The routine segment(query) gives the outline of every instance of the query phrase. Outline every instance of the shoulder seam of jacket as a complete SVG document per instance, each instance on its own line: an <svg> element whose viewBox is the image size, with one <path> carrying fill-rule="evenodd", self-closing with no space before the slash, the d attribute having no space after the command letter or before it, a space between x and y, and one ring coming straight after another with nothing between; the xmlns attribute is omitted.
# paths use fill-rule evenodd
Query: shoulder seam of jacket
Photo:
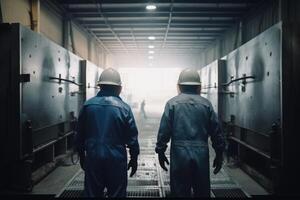
<svg viewBox="0 0 300 200"><path fill-rule="evenodd" d="M90 106L91 105L104 106L111 106L116 107L122 109L123 109L123 107L118 105L110 104L106 104L92 103L88 103L90 104L85 104L84 107Z"/></svg>
<svg viewBox="0 0 300 200"><path fill-rule="evenodd" d="M196 102L195 104L199 104L203 105L207 107L209 107L211 106L201 102ZM189 104L189 102L176 102L176 104Z"/></svg>

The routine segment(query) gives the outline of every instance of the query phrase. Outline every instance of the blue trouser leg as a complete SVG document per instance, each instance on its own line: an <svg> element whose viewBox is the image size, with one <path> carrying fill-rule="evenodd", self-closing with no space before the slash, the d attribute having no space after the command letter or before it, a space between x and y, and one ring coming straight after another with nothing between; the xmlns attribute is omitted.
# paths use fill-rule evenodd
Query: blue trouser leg
<svg viewBox="0 0 300 200"><path fill-rule="evenodd" d="M170 172L170 182L171 196L174 197L191 197L191 173L189 165L189 159L187 155L186 156L186 152L185 148L180 147L172 148L170 164L171 165Z"/></svg>
<svg viewBox="0 0 300 200"><path fill-rule="evenodd" d="M210 188L209 165L209 159L208 148L196 147L198 148L178 147L172 148L171 153L170 186L171 184L171 195L174 197L191 197L191 189L193 188L194 197L210 197Z"/></svg>
<svg viewBox="0 0 300 200"><path fill-rule="evenodd" d="M87 197L103 197L104 195L105 179L104 175L104 171L102 167L101 168L101 163L99 166L98 163L95 159L94 162L90 161L87 159L85 167L86 167L85 172L84 191L84 196Z"/></svg>
<svg viewBox="0 0 300 200"><path fill-rule="evenodd" d="M86 165L85 175L84 194L85 197L104 197L104 188L107 187L107 193L108 197L126 197L127 181L127 165L126 161L119 161L107 160L100 162L95 160L93 161L89 161Z"/></svg>
<svg viewBox="0 0 300 200"><path fill-rule="evenodd" d="M192 188L193 186L194 197L210 197L210 180L209 161L209 157L208 148L199 148L191 152L194 158L195 158L192 167L193 175Z"/></svg>
<svg viewBox="0 0 300 200"><path fill-rule="evenodd" d="M127 181L127 162L126 160L122 161L118 160L111 160L107 162L106 166L107 186L108 197L126 197Z"/></svg>

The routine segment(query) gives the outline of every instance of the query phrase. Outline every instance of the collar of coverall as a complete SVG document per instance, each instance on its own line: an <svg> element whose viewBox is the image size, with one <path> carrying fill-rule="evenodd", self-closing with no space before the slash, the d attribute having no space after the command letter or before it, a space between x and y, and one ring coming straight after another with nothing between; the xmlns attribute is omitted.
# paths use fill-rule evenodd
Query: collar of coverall
<svg viewBox="0 0 300 200"><path fill-rule="evenodd" d="M184 92L179 93L182 94L186 94L199 95L198 93L186 91Z"/></svg>
<svg viewBox="0 0 300 200"><path fill-rule="evenodd" d="M109 96L113 96L118 98L121 99L118 95L113 94L113 92L107 91L102 91L100 90L97 94L98 97Z"/></svg>

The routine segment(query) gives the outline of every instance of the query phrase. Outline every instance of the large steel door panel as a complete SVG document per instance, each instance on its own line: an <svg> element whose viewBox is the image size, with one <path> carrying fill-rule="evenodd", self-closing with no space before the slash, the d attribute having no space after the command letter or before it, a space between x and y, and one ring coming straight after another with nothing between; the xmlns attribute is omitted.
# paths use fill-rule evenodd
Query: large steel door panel
<svg viewBox="0 0 300 200"><path fill-rule="evenodd" d="M272 27L225 57L226 61L226 66L223 70L226 75L226 79L223 80L221 84L225 84L228 83L227 86L223 86L223 89L235 93L232 95L223 95L222 117L225 122L230 121L230 116L235 115L235 124L241 127L255 131L255 132L268 133L271 129L273 123L280 121L280 86L281 46L281 23ZM243 77L246 78L239 81L233 82L229 84L230 82Z"/></svg>
<svg viewBox="0 0 300 200"><path fill-rule="evenodd" d="M103 70L103 69L90 62L86 60L85 60L81 63L84 68L86 68L86 86L85 84L86 90L86 100L87 100L93 97L98 94L99 89L98 85L97 87L99 77Z"/></svg>
<svg viewBox="0 0 300 200"><path fill-rule="evenodd" d="M71 120L73 116L78 116L78 110L83 101L81 89L80 62L81 59L77 56L42 36L33 32L25 27L20 26L20 48L21 60L20 73L30 75L30 81L22 84L21 87L21 112L23 119L31 119L33 132L32 138L34 147L57 137L58 137L59 132L68 130L60 130L57 125ZM53 131L43 131L43 129L47 129L47 128Z"/></svg>
<svg viewBox="0 0 300 200"><path fill-rule="evenodd" d="M220 100L221 100L220 96L222 87L220 89L219 84L219 80L220 80L219 76L221 75L219 71L224 67L224 65L225 61L221 60L217 60L212 63L202 68L199 73L200 73L202 92L201 96L202 96L208 99L212 104L215 112L219 114Z"/></svg>
<svg viewBox="0 0 300 200"><path fill-rule="evenodd" d="M207 91L204 89L202 88L205 87L207 84L208 86L208 71L207 67L203 67L203 69L202 67L200 71L199 69L199 73L201 82L202 91L201 89L201 96L205 98L207 98Z"/></svg>

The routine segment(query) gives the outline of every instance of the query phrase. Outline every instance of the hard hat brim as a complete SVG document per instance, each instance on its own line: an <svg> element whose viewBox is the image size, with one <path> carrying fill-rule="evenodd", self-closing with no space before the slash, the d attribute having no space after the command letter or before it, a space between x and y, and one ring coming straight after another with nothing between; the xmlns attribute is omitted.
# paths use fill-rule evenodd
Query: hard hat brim
<svg viewBox="0 0 300 200"><path fill-rule="evenodd" d="M98 82L98 85L110 85L121 86L121 82L120 84L114 83L116 82L105 81L102 81Z"/></svg>
<svg viewBox="0 0 300 200"><path fill-rule="evenodd" d="M178 85L201 85L201 83L199 82L181 82L183 83L178 83Z"/></svg>

